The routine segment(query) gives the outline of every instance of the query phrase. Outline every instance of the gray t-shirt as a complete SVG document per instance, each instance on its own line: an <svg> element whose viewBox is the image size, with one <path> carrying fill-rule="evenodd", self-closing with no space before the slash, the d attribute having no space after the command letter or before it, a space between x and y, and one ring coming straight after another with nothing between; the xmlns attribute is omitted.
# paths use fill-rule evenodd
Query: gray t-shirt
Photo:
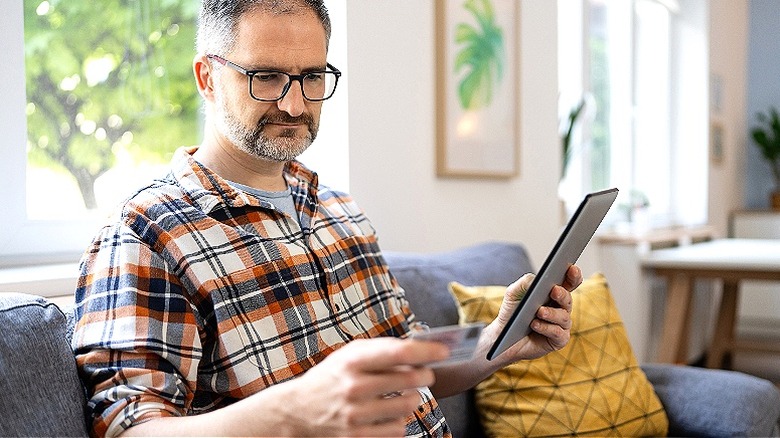
<svg viewBox="0 0 780 438"><path fill-rule="evenodd" d="M285 213L299 221L299 217L292 197L292 193L289 186L283 191L267 191L251 187L231 181L227 181L231 186L259 199L271 203L278 210Z"/></svg>

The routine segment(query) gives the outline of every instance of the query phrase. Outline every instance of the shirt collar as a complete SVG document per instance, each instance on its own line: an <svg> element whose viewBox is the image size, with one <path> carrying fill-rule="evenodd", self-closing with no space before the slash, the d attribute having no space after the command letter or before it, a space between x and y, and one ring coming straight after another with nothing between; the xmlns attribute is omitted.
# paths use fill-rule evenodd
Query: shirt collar
<svg viewBox="0 0 780 438"><path fill-rule="evenodd" d="M171 165L172 176L177 180L187 195L205 212L209 212L221 206L234 207L254 206L259 207L268 207L265 202L234 188L224 179L194 159L192 155L197 151L198 146L179 148L174 154ZM284 169L284 176L294 195L306 197L316 204L318 185L318 175L296 160L287 162Z"/></svg>

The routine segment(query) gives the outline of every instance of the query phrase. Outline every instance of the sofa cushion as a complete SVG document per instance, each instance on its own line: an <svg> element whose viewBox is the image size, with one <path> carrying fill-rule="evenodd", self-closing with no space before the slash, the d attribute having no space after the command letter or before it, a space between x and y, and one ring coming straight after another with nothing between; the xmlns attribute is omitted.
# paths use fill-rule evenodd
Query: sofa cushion
<svg viewBox="0 0 780 438"><path fill-rule="evenodd" d="M65 315L53 304L41 297L14 293L0 293L0 325L2 332L0 339L0 417L0 436L87 436L84 411L85 399L83 388L79 380L74 357L67 338L68 326Z"/></svg>
<svg viewBox="0 0 780 438"><path fill-rule="evenodd" d="M587 435L658 436L665 435L668 427L667 417L659 400L633 354L624 328L604 277L597 274L587 280L573 293L572 326L570 343L562 349L534 360L518 362L500 370L477 386L476 403L489 436L543 436ZM463 322L490 322L495 318L505 293L505 286L467 287L454 283L450 286L461 305Z"/></svg>
<svg viewBox="0 0 780 438"><path fill-rule="evenodd" d="M492 284L497 285L509 285L525 273L532 272L532 266L523 245L497 242L489 242L457 250L441 253L405 253L385 251L384 256L392 273L405 291L409 302L418 319L427 323L432 327L458 324L458 307L448 289L448 284L453 281L468 285Z"/></svg>
<svg viewBox="0 0 780 438"><path fill-rule="evenodd" d="M384 256L392 273L400 285L406 292L406 296L418 320L427 322L431 327L458 324L458 306L448 289L449 282L454 281L469 285L496 284L508 285L524 274L532 271L532 265L523 246L519 244L503 242L487 242L449 252L435 253L414 253L385 251ZM438 400L441 408L455 437L482 437L482 431L474 405L472 390L454 396Z"/></svg>
<svg viewBox="0 0 780 438"><path fill-rule="evenodd" d="M663 364L643 364L643 368L664 405L674 409L667 409L670 423L669 435L674 436L715 436L722 437L777 436L777 427L780 423L780 392L770 381L739 372Z"/></svg>

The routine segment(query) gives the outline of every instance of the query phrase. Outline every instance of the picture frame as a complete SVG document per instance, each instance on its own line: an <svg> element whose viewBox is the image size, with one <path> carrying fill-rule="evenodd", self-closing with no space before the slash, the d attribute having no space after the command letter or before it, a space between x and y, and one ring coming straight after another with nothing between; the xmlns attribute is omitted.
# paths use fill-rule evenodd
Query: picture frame
<svg viewBox="0 0 780 438"><path fill-rule="evenodd" d="M710 96L711 112L715 115L720 115L723 109L723 91L724 89L723 78L720 74L714 73L711 76L711 85Z"/></svg>
<svg viewBox="0 0 780 438"><path fill-rule="evenodd" d="M718 165L722 163L724 159L725 147L725 134L723 124L715 121L711 123L710 132L710 156L712 164Z"/></svg>
<svg viewBox="0 0 780 438"><path fill-rule="evenodd" d="M520 65L519 34L520 2L513 0L435 0L436 28L436 173L440 177L495 178L510 178L519 175L519 137L519 99ZM475 50L488 45L492 50Z"/></svg>

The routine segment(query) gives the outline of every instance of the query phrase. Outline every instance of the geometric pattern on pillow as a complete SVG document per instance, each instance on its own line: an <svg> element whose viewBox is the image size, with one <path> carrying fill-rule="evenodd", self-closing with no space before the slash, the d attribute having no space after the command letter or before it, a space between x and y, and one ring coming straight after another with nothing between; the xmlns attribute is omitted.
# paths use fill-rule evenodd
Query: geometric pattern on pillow
<svg viewBox="0 0 780 438"><path fill-rule="evenodd" d="M484 427L488 435L497 437L520 436L664 436L668 429L668 420L659 399L633 354L623 325L605 279L602 274L595 274L573 292L572 327L570 340L566 347L537 359L514 363L497 372L476 386L476 404ZM502 286L484 286L468 287L451 282L450 289L460 305L461 322L491 322L497 315L506 287Z"/></svg>

